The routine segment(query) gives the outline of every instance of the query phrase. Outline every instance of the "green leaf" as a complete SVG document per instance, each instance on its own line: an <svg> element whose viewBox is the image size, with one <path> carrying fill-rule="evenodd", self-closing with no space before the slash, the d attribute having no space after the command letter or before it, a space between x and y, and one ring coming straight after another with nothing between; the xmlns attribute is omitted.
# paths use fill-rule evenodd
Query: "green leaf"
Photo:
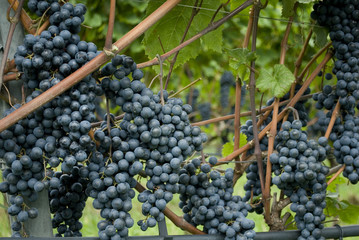
<svg viewBox="0 0 359 240"><path fill-rule="evenodd" d="M327 206L327 211L330 216L335 217L339 217L341 221L342 221L349 224L356 224L358 220L359 216L359 206L357 205L352 204L346 200L339 201L338 195L331 193L329 195L331 194L331 197L326 196Z"/></svg>
<svg viewBox="0 0 359 240"><path fill-rule="evenodd" d="M100 27L102 23L102 19L101 15L96 13L92 15L89 12L89 16L86 17L84 23L84 24L94 28Z"/></svg>
<svg viewBox="0 0 359 240"><path fill-rule="evenodd" d="M344 177L339 176L327 187L327 191L328 191L332 193L336 193L337 191L337 185L344 184L347 182L345 181ZM337 195L336 197L338 197Z"/></svg>
<svg viewBox="0 0 359 240"><path fill-rule="evenodd" d="M297 0L299 3L308 4L316 1L317 0Z"/></svg>
<svg viewBox="0 0 359 240"><path fill-rule="evenodd" d="M282 17L288 18L294 15L295 14L294 10L294 6L296 2L296 0L283 0L282 3Z"/></svg>
<svg viewBox="0 0 359 240"><path fill-rule="evenodd" d="M0 203L0 208L6 209L8 208L4 205Z"/></svg>
<svg viewBox="0 0 359 240"><path fill-rule="evenodd" d="M232 11L237 8L241 5L244 4L239 0L231 0L230 5L230 10Z"/></svg>
<svg viewBox="0 0 359 240"><path fill-rule="evenodd" d="M352 204L345 200L343 200L340 205L341 209L342 210L338 211L339 218L344 222L351 224L357 223L357 222L359 215L359 206L355 205ZM343 205L346 207L342 207L342 205Z"/></svg>
<svg viewBox="0 0 359 240"><path fill-rule="evenodd" d="M319 47L321 48L325 46L328 42L328 37L327 39L328 33L328 32L326 28L322 27L315 26L313 29L313 31L315 35L315 44Z"/></svg>
<svg viewBox="0 0 359 240"><path fill-rule="evenodd" d="M185 6L180 5L173 9L146 32L143 40L146 55L151 59L155 58L157 54L162 54L174 48L180 44L189 21L192 14L192 10ZM174 67L175 68L183 64L189 60L197 57L202 50L208 51L209 50L219 52L222 50L222 28L220 28L208 34L199 40L195 41L188 45L179 52L176 63ZM213 15L213 11L208 11L200 10L196 16L195 16L186 36L185 40L189 39L200 31L207 27L211 20ZM146 14L148 15L158 8L164 1L149 1ZM218 0L207 0L201 5L205 8L216 10L219 5ZM193 0L184 0L180 3L184 5L194 5L195 1ZM163 65L165 74L169 68L170 64L166 61ZM159 71L158 65L154 70ZM218 14L217 18L221 17L221 14Z"/></svg>
<svg viewBox="0 0 359 240"><path fill-rule="evenodd" d="M225 157L232 153L234 149L234 141L229 141L223 145L222 152L222 156ZM246 135L241 133L240 136L239 148L243 147L247 142L247 137Z"/></svg>
<svg viewBox="0 0 359 240"><path fill-rule="evenodd" d="M233 152L234 146L234 142L232 141L230 141L226 143L223 146L222 151L222 155L223 157L227 156Z"/></svg>
<svg viewBox="0 0 359 240"><path fill-rule="evenodd" d="M234 75L237 75L241 77L241 80L244 80L248 72L248 65L249 67L251 61L254 61L257 57L256 53L251 51L246 48L238 48L234 49L226 49L226 51L230 58L229 61L229 65Z"/></svg>
<svg viewBox="0 0 359 240"><path fill-rule="evenodd" d="M281 64L276 64L273 69L273 73L270 72L264 69L262 69L259 76L257 80L257 85L258 89L262 92L269 91L272 97L273 96L279 98L283 97L289 90L291 86L292 83L294 82L295 78L292 72L285 66Z"/></svg>

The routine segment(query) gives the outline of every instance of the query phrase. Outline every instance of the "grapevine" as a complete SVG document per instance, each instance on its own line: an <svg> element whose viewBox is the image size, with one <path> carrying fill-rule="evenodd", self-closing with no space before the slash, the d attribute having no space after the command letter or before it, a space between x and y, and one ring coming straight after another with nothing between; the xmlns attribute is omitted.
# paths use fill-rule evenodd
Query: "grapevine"
<svg viewBox="0 0 359 240"><path fill-rule="evenodd" d="M45 195L55 237L82 237L85 227L82 218L89 198L101 218L97 223L97 233L100 240L128 238L131 228L144 231L163 225L166 217L179 227L193 234L221 235L226 240L255 239L259 223L250 219L254 214L261 215L269 230L284 231L290 226L298 230L298 239L325 239L323 233L326 226L342 219L330 211L342 202L332 197L334 181L347 181L353 185L359 182L359 118L356 113L359 108L359 0L323 0L282 2L282 17L287 19L287 26L280 43L279 63L268 69L269 64L261 62L261 35L263 12L272 7L269 3L252 0L237 4L230 0L219 3L213 8L211 1L193 1L193 5L179 4L180 0L168 0L161 4L149 1L145 19L115 42L117 3L111 0L106 34L101 45L84 38L91 29L85 25L91 20L92 9L79 2L58 0L13 0L6 14L11 24L0 69L1 96L9 105L0 122L0 158L2 165L2 178L0 190L7 198L6 210L11 219L12 237L29 237L25 225L42 215L41 210L31 205ZM288 57L293 23L301 17L298 9L309 12L313 25L305 38L295 62ZM237 28L244 17L235 15L250 7L247 29L234 35L236 39L240 36L241 48L228 49L226 45L215 45L225 36L234 39L232 32L220 33L222 27ZM21 22L27 33L13 55L8 55L17 22ZM15 79L21 84L22 100L15 99L9 86ZM169 31L174 17L182 17L188 22L174 26L181 36ZM314 33L318 40L329 37L330 41L317 50L311 40ZM168 209L178 196L179 215ZM140 49L132 43L145 32ZM191 67L195 61L206 62L200 70ZM208 51L215 52L217 62L204 55ZM138 219L133 212L138 204L142 215ZM181 86L186 79L192 80L179 90L171 88ZM143 50L150 60L141 63ZM306 52L318 51L306 60ZM181 11L181 7L192 7L191 12ZM13 18L9 15L11 8L16 12ZM212 16L202 12L213 9ZM131 2L131 8L143 4ZM143 69L157 65L150 70Z"/></svg>

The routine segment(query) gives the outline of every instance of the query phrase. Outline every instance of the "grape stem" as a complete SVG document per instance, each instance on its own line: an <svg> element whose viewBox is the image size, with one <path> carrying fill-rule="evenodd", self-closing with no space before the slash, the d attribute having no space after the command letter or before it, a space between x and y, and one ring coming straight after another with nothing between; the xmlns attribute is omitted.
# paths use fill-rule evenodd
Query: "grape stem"
<svg viewBox="0 0 359 240"><path fill-rule="evenodd" d="M321 49L317 52L305 67L301 73L297 78L297 82L303 81L301 80L305 77L304 76L312 64L315 63L315 62L319 56L323 54L325 51L329 49L329 48L332 44L332 42L330 42L327 44Z"/></svg>
<svg viewBox="0 0 359 240"><path fill-rule="evenodd" d="M288 40L291 28L295 14L298 4L298 2L296 2L293 9L294 13L289 19L288 22L284 36L281 42L281 47L280 60L280 64L284 64L285 62L286 53L288 48Z"/></svg>
<svg viewBox="0 0 359 240"><path fill-rule="evenodd" d="M250 109L252 110L251 114L251 118L253 123L253 127L254 145L255 146L254 153L256 157L258 165L258 169L261 185L262 194L264 191L264 180L263 163L260 146L258 135L258 131L257 122L255 102L256 83L255 74L255 59L251 63L249 88L250 98ZM258 28L258 19L260 10L260 2L255 2L253 6L253 21L252 40L252 44L251 51L254 52L256 51L257 32Z"/></svg>
<svg viewBox="0 0 359 240"><path fill-rule="evenodd" d="M203 79L200 78L192 82L186 86L175 93L169 96L169 98L171 98L175 97L175 96L189 88L201 80Z"/></svg>
<svg viewBox="0 0 359 240"><path fill-rule="evenodd" d="M8 34L4 50L2 61L0 67L0 91L3 84L3 77L5 73L5 68L7 64L8 55L10 50L11 43L12 41L13 35L15 31L16 26L19 21L21 12L24 2L24 0L20 0L19 3L19 5L13 17L9 17L11 23L10 25ZM8 8L11 9L11 6ZM14 1L16 0L12 0Z"/></svg>
<svg viewBox="0 0 359 240"><path fill-rule="evenodd" d="M60 82L31 101L25 104L4 118L0 120L0 132L4 130L45 104L57 97L76 84L89 74L95 71L103 64L107 62L110 58L103 52L102 52L82 67L68 76ZM159 20L181 1L179 0L169 0L164 3L156 10L140 23L116 42L114 44L118 49L119 52L129 45Z"/></svg>
<svg viewBox="0 0 359 240"><path fill-rule="evenodd" d="M267 160L266 175L265 188L263 194L262 193L263 198L263 202L265 210L265 218L268 223L270 223L270 192L270 187L272 172L272 166L270 160L270 156L273 152L274 148L274 143L275 137L277 133L278 113L279 109L279 98L275 98L274 104L273 107L273 113L270 132L268 138L268 151Z"/></svg>
<svg viewBox="0 0 359 240"><path fill-rule="evenodd" d="M191 233L192 234L197 234L195 235L202 234L206 234L190 224L181 217L180 217L177 215L167 207L166 207L163 212L163 214L167 217L178 227ZM138 182L136 183L135 189L140 193L146 190L147 189Z"/></svg>
<svg viewBox="0 0 359 240"><path fill-rule="evenodd" d="M18 80L21 75L21 73L11 73L13 74L8 74L4 76L3 77L3 83L10 82L8 81Z"/></svg>
<svg viewBox="0 0 359 240"><path fill-rule="evenodd" d="M332 130L337 117L338 117L340 109L340 105L339 101L338 101L333 111L328 127L326 132L325 135L326 138L329 139L330 134Z"/></svg>
<svg viewBox="0 0 359 240"><path fill-rule="evenodd" d="M237 74L236 89L236 97L235 108L234 119L235 117L234 124L234 132L235 136L234 143L234 151L239 149L240 141L240 118L241 94L242 93L241 88L241 78L240 80ZM234 160L236 161L235 166L233 180L233 186L235 185L238 180L243 174L243 173L248 166L243 166L238 160L242 161L245 156L245 154L243 154L239 160L239 156ZM250 37L252 33L253 25L254 12L252 8L250 11L250 16L248 21L246 34L245 37L243 44L243 48L248 48Z"/></svg>
<svg viewBox="0 0 359 240"><path fill-rule="evenodd" d="M238 149L239 149L240 143L240 129L241 125L240 120L240 116L241 96L241 87L242 89L241 83L241 79L237 78L239 77L237 75L236 88L236 92L235 111L234 130L234 151ZM236 175L241 172L239 172L241 168L241 164L239 162L238 164L239 157L237 157L236 160L233 179L239 180L238 179ZM233 182L233 186L235 183L236 182Z"/></svg>
<svg viewBox="0 0 359 240"><path fill-rule="evenodd" d="M164 91L163 86L163 60L162 60L160 55L158 54L155 56L157 57L159 62L160 62L160 73L158 74L160 81L160 91L161 105L163 106L165 103L163 93L163 89Z"/></svg>
<svg viewBox="0 0 359 240"><path fill-rule="evenodd" d="M108 24L108 28L105 41L105 44L104 48L108 50L112 49L112 43L113 33L115 18L116 4L116 0L111 0L110 7L109 19Z"/></svg>
<svg viewBox="0 0 359 240"><path fill-rule="evenodd" d="M332 177L327 183L328 187L342 172L343 172L346 166L345 163Z"/></svg>
<svg viewBox="0 0 359 240"><path fill-rule="evenodd" d="M195 5L194 3L194 8L192 9L192 13L185 30L181 39L180 44L183 43L188 33L190 27L192 23L194 18L198 13L203 2L203 0L198 4L198 0L196 0ZM176 52L173 58L170 62L170 66L169 71L167 75L166 81L164 89L167 90L167 89L171 75L179 53L179 52L180 51Z"/></svg>
<svg viewBox="0 0 359 240"><path fill-rule="evenodd" d="M185 41L176 47L162 55L161 54L161 58L163 61L169 58L169 57L196 40L208 33L215 30L231 18L249 6L253 4L254 0L248 0L245 2L237 8L227 15L221 19L211 24L200 32L191 38ZM148 67L159 64L159 62L157 58L152 59L152 60L138 64L137 67L139 68L143 68Z"/></svg>
<svg viewBox="0 0 359 240"><path fill-rule="evenodd" d="M21 20L22 25L28 33L32 34L34 35L36 31L35 27L34 29L33 26L33 21L29 16L24 9L21 9L20 22ZM13 3L12 7L14 11L17 11L19 5L19 1L15 0L9 0L7 1L11 4Z"/></svg>
<svg viewBox="0 0 359 240"><path fill-rule="evenodd" d="M235 117L235 114L232 114L228 115L211 119L194 123L190 124L193 126L202 126L208 124L215 123L232 119ZM259 110L256 110L256 113L259 114L264 113L271 112L273 108L273 105L267 107L265 107ZM307 94L309 95L304 95L298 100L304 100L312 98L313 94ZM241 117L248 116L252 115L251 114L251 111L250 111L239 114ZM290 100L286 100L279 103L279 106L281 106L285 105L290 102Z"/></svg>

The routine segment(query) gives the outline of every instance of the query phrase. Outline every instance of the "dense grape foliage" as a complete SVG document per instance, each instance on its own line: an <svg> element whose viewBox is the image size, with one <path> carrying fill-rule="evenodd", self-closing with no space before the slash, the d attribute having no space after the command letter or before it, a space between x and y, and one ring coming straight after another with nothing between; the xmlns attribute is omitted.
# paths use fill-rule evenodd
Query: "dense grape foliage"
<svg viewBox="0 0 359 240"><path fill-rule="evenodd" d="M308 140L306 132L301 131L302 125L299 120L294 120L292 123L288 121L282 124L282 129L276 137L278 142L276 149L278 153L273 153L270 157L270 161L276 169L274 172L275 176L272 181L286 196L290 197L291 203L291 210L296 213L295 220L298 228L301 232L301 236L297 239L324 239L320 231L324 227L322 223L325 219L325 215L322 210L327 206L325 201L327 184L326 179L329 169L321 163L326 159L327 152L330 150L327 139L324 137L319 138L318 142L312 140Z"/></svg>
<svg viewBox="0 0 359 240"><path fill-rule="evenodd" d="M210 166L215 165L218 160L214 157L210 157L208 163L203 161L199 158L195 158L185 164L184 168L180 172L179 179L181 192L180 199L180 206L185 214L184 219L195 226L202 225L205 232L212 234L223 234L227 237L224 239L253 239L255 235L254 229L254 222L246 218L247 214L251 207L242 200L241 197L233 195L233 169L227 168L224 175Z"/></svg>

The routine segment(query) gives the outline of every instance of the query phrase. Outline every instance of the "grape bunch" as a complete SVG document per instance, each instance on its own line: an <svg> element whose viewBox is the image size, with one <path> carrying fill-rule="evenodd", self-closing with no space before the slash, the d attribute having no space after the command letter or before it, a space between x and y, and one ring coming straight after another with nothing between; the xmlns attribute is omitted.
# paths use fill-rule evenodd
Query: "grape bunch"
<svg viewBox="0 0 359 240"><path fill-rule="evenodd" d="M81 163L87 160L95 145L88 134L91 128L91 123L96 120L94 113L96 96L103 94L101 87L97 85L96 81L90 74L78 84L48 103L39 108L28 116L0 134L0 143L1 147L0 156L6 158L8 162L4 172L9 173L9 179L5 179L3 191L13 195L20 195L32 202L37 199L37 193L49 187L49 177L53 175L54 169L60 166L63 174L69 174ZM23 44L19 46L15 54L15 63L18 70L22 72L21 79L27 88L34 91L26 99L27 103L69 75L97 55L97 49L94 44L81 41L78 32L86 10L85 6L81 4L74 6L68 2L61 6L56 2L51 2L51 6L47 12L50 17L50 27L38 36L27 34ZM52 208L55 216L59 216L63 213L62 208ZM61 194L73 195L70 188L63 188ZM71 235L62 225L59 235L65 232L67 237ZM37 5L39 12L42 8L45 1L39 1ZM59 217L53 227L58 227L62 221ZM79 236L78 230L74 230L75 236ZM15 110L10 108L6 115ZM58 209L58 213L54 209Z"/></svg>
<svg viewBox="0 0 359 240"><path fill-rule="evenodd" d="M349 114L344 117L343 122L339 121L341 128L341 135L332 133L332 138L334 150L334 155L338 163L345 164L345 168L343 174L344 177L348 178L351 183L356 184L359 180L359 149L358 145L359 137L359 118L355 116Z"/></svg>
<svg viewBox="0 0 359 240"><path fill-rule="evenodd" d="M328 123L333 109L337 101L340 103L340 108L341 118L337 117L330 139L333 143L334 149L334 155L338 163L346 165L343 175L349 179L351 183L356 184L359 180L356 159L358 150L355 144L357 141L357 128L358 120L355 116L355 108L358 108L359 92L358 84L359 78L358 69L359 71L359 32L355 23L358 19L357 14L359 10L358 4L351 1L322 1L314 5L314 9L311 15L319 24L328 28L330 37L333 43L336 58L332 72L336 75L337 81L335 88L328 86L323 87L323 93L312 97L318 101L316 105L318 109L324 107L330 111L324 122Z"/></svg>
<svg viewBox="0 0 359 240"><path fill-rule="evenodd" d="M15 216L17 222L25 222L29 217L34 218L37 214L37 209L32 209L30 214L27 205L23 202L35 202L38 198L38 193L44 190L46 186L46 181L43 181L46 177L43 161L43 156L45 152L44 148L48 141L51 141L51 137L44 137L44 128L38 120L43 118L42 113L37 115L35 114L31 117L23 119L8 129L0 133L0 158L4 159L5 165L2 170L4 181L0 183L0 191L10 195L10 200L14 198L14 201L10 201L11 206L7 209L10 216ZM20 234L18 224L13 224L14 237ZM4 114L8 115L21 105L16 104L13 108L7 110Z"/></svg>
<svg viewBox="0 0 359 240"><path fill-rule="evenodd" d="M228 107L229 105L229 95L231 87L235 86L235 84L234 77L232 73L228 71L225 71L221 77L220 82L220 104L222 109L224 109Z"/></svg>
<svg viewBox="0 0 359 240"><path fill-rule="evenodd" d="M260 197L262 193L261 189L261 185L259 173L258 166L257 162L255 162L250 164L246 170L246 176L247 180L243 187L245 191L245 196L243 197L243 201L246 202L250 201L251 207L253 208L249 211L251 212L255 211L258 214L262 214L264 210L263 208L264 206L260 199L257 197ZM266 175L266 170L267 165L266 161L263 161L264 177L265 179ZM272 170L272 171L276 171L278 169L274 166L273 165Z"/></svg>
<svg viewBox="0 0 359 240"><path fill-rule="evenodd" d="M291 210L296 213L295 220L298 228L301 232L301 236L297 239L324 239L321 233L321 229L325 226L321 223L325 220L325 215L322 210L327 206L325 201L327 184L326 181L326 176L330 170L322 164L331 148L328 144L328 140L324 137L319 138L318 143L314 140L308 140L306 132L301 131L302 124L298 119L292 122L287 121L282 124L282 130L277 134L278 143L276 147L277 153L271 154L270 158L271 164L279 170L273 172L277 175L272 179L273 184L283 191L286 196L290 197L291 203Z"/></svg>
<svg viewBox="0 0 359 240"><path fill-rule="evenodd" d="M180 172L180 206L184 214L184 219L196 227L202 225L203 231L209 234L221 234L225 235L225 239L253 239L255 235L254 229L254 222L246 218L248 213L251 209L250 205L246 204L239 196L233 196L233 169L230 168L226 169L224 175L210 166L217 163L216 157L209 157L208 162L204 162L199 158L195 158L185 164L183 168Z"/></svg>
<svg viewBox="0 0 359 240"><path fill-rule="evenodd" d="M211 117L211 103L209 102L206 102L199 104L199 106L198 106L200 114L202 121L209 120Z"/></svg>
<svg viewBox="0 0 359 240"><path fill-rule="evenodd" d="M190 93L186 95L186 100L187 104L190 104L193 110L193 111L197 111L198 107L198 98L200 94L199 90L196 88L194 88L191 95L191 93Z"/></svg>
<svg viewBox="0 0 359 240"><path fill-rule="evenodd" d="M122 239L128 236L128 228L133 227L134 221L129 213L132 208L132 200L135 196L135 191L132 189L136 186L137 182L133 177L142 170L142 164L138 159L136 160L132 151L134 144L121 139L118 128L111 128L109 136L106 124L104 124L102 129L97 130L94 135L95 139L99 142L98 151L94 151L89 159L88 172L88 177L90 182L87 187L86 192L90 197L94 198L93 207L100 210L100 216L105 219L98 222L99 235L100 239Z"/></svg>
<svg viewBox="0 0 359 240"><path fill-rule="evenodd" d="M56 2L51 4L50 26L38 36L30 34L26 35L24 41L23 45L18 46L14 57L16 66L19 71L23 73L21 77L26 86L30 89L39 89L45 91L78 69L92 59L97 55L97 49L96 45L90 42L80 41L80 36L76 33L79 33L83 21L86 8L83 4L78 4L74 7L71 3L66 3L62 6Z"/></svg>
<svg viewBox="0 0 359 240"><path fill-rule="evenodd" d="M71 173L67 174L62 172L55 172L50 176L49 185L49 198L50 212L54 214L52 221L53 228L57 228L57 232L56 237L81 237L82 235L80 231L82 228L82 224L79 220L82 216L82 212L85 207L85 204L88 197L84 192L88 184L88 174L89 170L85 166L80 165L73 167Z"/></svg>
<svg viewBox="0 0 359 240"><path fill-rule="evenodd" d="M143 77L143 73L137 69L133 59L122 55L117 55L112 60L101 69L100 73L103 78L101 84L103 90L107 98L116 103L125 113L123 119L117 124L121 129L122 140L132 144L130 152L123 154L126 160L128 155L128 161L133 161L141 159L145 161L145 173L149 178L146 185L149 191L142 193L140 198L143 203L143 214L147 216L147 220L137 222L143 230L154 226L152 218L160 221L163 217L162 213L168 201L172 200L172 194L178 192L178 174L182 162L195 151L200 151L202 148L202 143L206 140L206 136L202 133L198 127L192 127L189 123L188 115L192 110L191 105L183 104L182 100L174 98L169 98L167 91L162 91L163 101L161 104L161 93L155 94L139 80ZM150 211L151 208L156 209L154 216L152 214L154 210ZM132 80L128 77L132 71Z"/></svg>

